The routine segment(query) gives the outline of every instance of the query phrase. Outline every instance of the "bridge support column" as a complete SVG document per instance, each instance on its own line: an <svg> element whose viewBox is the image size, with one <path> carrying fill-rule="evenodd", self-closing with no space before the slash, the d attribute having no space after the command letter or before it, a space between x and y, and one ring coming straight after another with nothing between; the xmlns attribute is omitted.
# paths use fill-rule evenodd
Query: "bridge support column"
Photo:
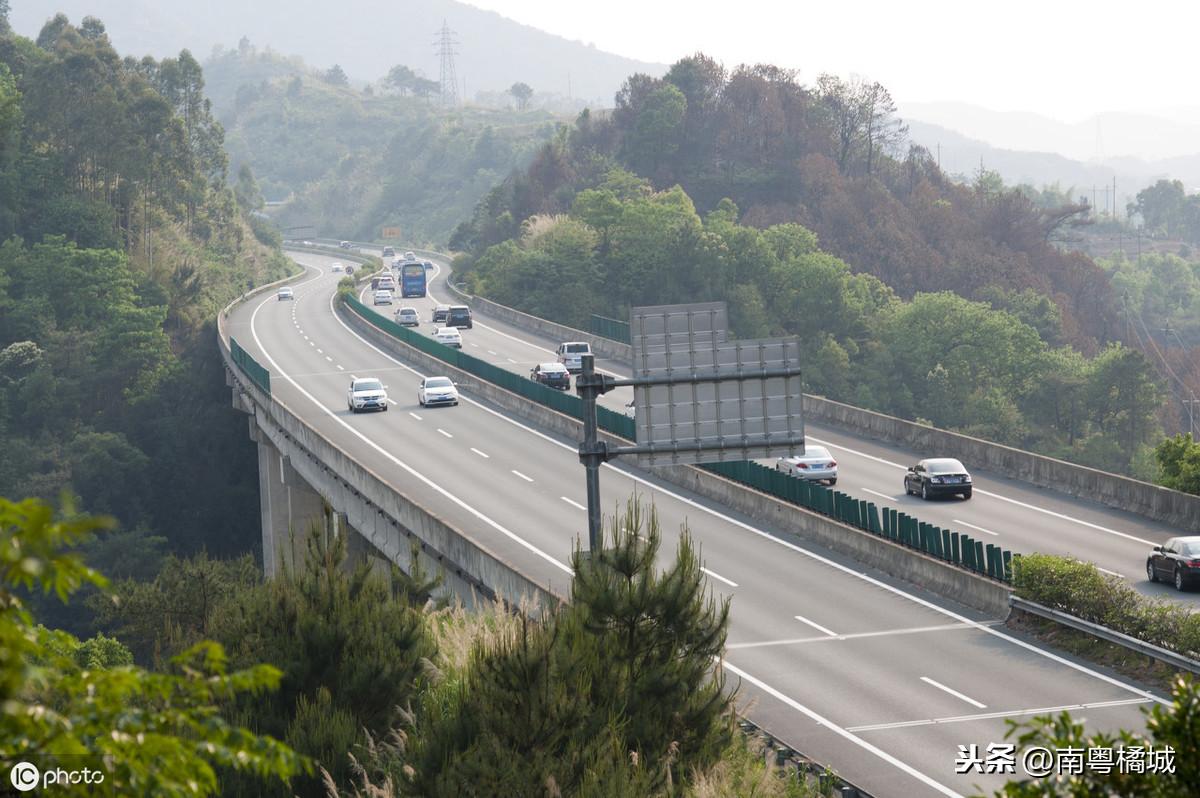
<svg viewBox="0 0 1200 798"><path fill-rule="evenodd" d="M265 576L270 579L285 573L295 573L303 563L305 544L309 530L315 524L327 532L331 531L327 506L321 496L292 467L288 461L264 435L257 435L259 468L261 521L263 540L263 564Z"/></svg>

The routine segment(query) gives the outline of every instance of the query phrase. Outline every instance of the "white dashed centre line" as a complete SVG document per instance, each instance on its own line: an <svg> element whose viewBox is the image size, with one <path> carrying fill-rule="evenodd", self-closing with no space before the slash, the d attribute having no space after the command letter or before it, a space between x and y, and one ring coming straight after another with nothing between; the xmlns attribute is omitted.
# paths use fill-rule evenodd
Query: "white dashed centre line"
<svg viewBox="0 0 1200 798"><path fill-rule="evenodd" d="M534 480L531 478L518 471L512 469L511 473L528 482L532 483Z"/></svg>
<svg viewBox="0 0 1200 798"><path fill-rule="evenodd" d="M495 351L491 350L487 350L489 354L494 356L498 354Z"/></svg>
<svg viewBox="0 0 1200 798"><path fill-rule="evenodd" d="M448 438L453 438L452 434L440 428L437 428L437 431L444 436Z"/></svg>
<svg viewBox="0 0 1200 798"><path fill-rule="evenodd" d="M318 353L323 354L324 354L322 349L318 348L317 351Z"/></svg>
<svg viewBox="0 0 1200 798"><path fill-rule="evenodd" d="M831 630L812 621L800 615L795 615L794 618L799 621L806 624L831 637L835 637L838 635Z"/></svg>
<svg viewBox="0 0 1200 798"><path fill-rule="evenodd" d="M999 533L986 529L964 521L957 519L952 519L952 522L993 536L998 536Z"/></svg>
<svg viewBox="0 0 1200 798"><path fill-rule="evenodd" d="M730 586L731 587L738 587L737 583L730 580L704 567L701 567L701 571L709 576Z"/></svg>
<svg viewBox="0 0 1200 798"><path fill-rule="evenodd" d="M471 447L471 451L484 458L487 459L489 458L489 455L482 451L476 448Z"/></svg>
<svg viewBox="0 0 1200 798"><path fill-rule="evenodd" d="M960 699L980 709L986 708L986 705L971 698L928 677L923 676L919 678L924 682L928 684Z"/></svg>
<svg viewBox="0 0 1200 798"><path fill-rule="evenodd" d="M582 505L565 496L559 497L565 502L581 510L585 511L588 509L583 505Z"/></svg>
<svg viewBox="0 0 1200 798"><path fill-rule="evenodd" d="M861 489L865 492L870 493L879 497L889 499L895 499L896 497L891 495L876 491L869 488L864 487Z"/></svg>
<svg viewBox="0 0 1200 798"><path fill-rule="evenodd" d="M315 342L314 342L310 340L309 342L310 346L316 347L315 346Z"/></svg>
<svg viewBox="0 0 1200 798"><path fill-rule="evenodd" d="M505 358L511 363L517 363L517 361L510 358Z"/></svg>
<svg viewBox="0 0 1200 798"><path fill-rule="evenodd" d="M344 367L340 365L337 365L337 368L342 371L344 371Z"/></svg>
<svg viewBox="0 0 1200 798"><path fill-rule="evenodd" d="M419 415L415 413L410 411L409 414L410 416L419 421L423 418Z"/></svg>
<svg viewBox="0 0 1200 798"><path fill-rule="evenodd" d="M332 360L331 356L326 355L325 358L327 361L332 362Z"/></svg>

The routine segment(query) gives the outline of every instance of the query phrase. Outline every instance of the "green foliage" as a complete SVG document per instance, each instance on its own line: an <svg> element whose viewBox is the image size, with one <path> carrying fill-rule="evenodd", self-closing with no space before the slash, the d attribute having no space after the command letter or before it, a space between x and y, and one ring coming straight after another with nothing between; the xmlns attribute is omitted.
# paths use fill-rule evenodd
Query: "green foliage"
<svg viewBox="0 0 1200 798"><path fill-rule="evenodd" d="M522 619L517 629L492 645L474 648L467 675L448 692L439 689L419 707L404 751L394 747L379 765L396 788L406 794L431 796L464 794L483 782L493 794L540 795L546 790L565 795L648 795L685 782L694 771L714 764L731 740L730 698L713 672L713 660L723 648L728 621L729 602L716 603L705 590L697 554L684 533L674 563L660 574L654 562L662 540L655 514L646 516L634 500L624 515L611 521L607 548L590 558L576 551L572 600L539 625Z"/></svg>
<svg viewBox="0 0 1200 798"><path fill-rule="evenodd" d="M63 632L50 632L38 627L13 588L52 590L63 600L84 584L104 586L104 579L66 549L113 525L110 519L76 515L68 505L60 518L49 505L31 498L17 504L0 497L0 739L5 741L0 760L7 770L17 761L32 759L53 764L99 762L105 776L102 784L81 784L62 789L68 795L111 795L150 794L166 796L212 795L218 790L216 768L227 768L260 778L285 781L304 768L305 762L282 743L228 723L219 709L237 696L261 696L278 686L280 672L266 665L228 672L222 647L211 642L194 646L173 659L170 673L147 672L129 665L129 653L116 641L101 636L83 643Z"/></svg>
<svg viewBox="0 0 1200 798"><path fill-rule="evenodd" d="M1173 773L1149 775L1134 772L1115 766L1107 773L1098 768L1086 767L1078 774L1055 772L1045 778L1013 780L994 795L1012 798L1090 798L1094 796L1120 795L1124 798L1190 798L1200 792L1200 688L1191 674L1179 676L1174 683L1170 707L1155 702L1149 711L1144 710L1147 734L1123 729L1112 735L1106 732L1088 733L1083 722L1077 722L1065 711L1056 716L1042 715L1022 723L1010 720L1006 739L1015 739L1019 752L1038 746L1053 751L1071 750L1088 751L1098 748L1156 750L1173 749Z"/></svg>
<svg viewBox="0 0 1200 798"><path fill-rule="evenodd" d="M1187 433L1162 440L1154 450L1154 454L1161 471L1160 483L1167 487L1193 494L1200 494L1200 444L1193 440L1191 434Z"/></svg>
<svg viewBox="0 0 1200 798"><path fill-rule="evenodd" d="M1014 570L1014 587L1018 596L1194 658L1200 655L1200 618L1183 605L1165 600L1150 599L1139 593L1125 580L1101 572L1092 564L1052 555L1032 554L1018 557Z"/></svg>

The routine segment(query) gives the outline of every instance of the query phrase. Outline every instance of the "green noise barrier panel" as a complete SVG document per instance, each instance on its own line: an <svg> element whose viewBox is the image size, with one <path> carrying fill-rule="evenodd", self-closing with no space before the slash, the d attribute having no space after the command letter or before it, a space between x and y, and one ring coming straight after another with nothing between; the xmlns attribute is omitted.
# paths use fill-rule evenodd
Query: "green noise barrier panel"
<svg viewBox="0 0 1200 798"><path fill-rule="evenodd" d="M631 336L629 322L593 314L590 318L590 330L592 334L627 344L631 344Z"/></svg>
<svg viewBox="0 0 1200 798"><path fill-rule="evenodd" d="M943 561L1004 582L1012 582L1012 553L997 546L972 539L967 535L924 522L894 508L877 506L874 502L857 499L843 492L791 476L751 461L704 464L702 468L731 480L910 548L918 550Z"/></svg>
<svg viewBox="0 0 1200 798"><path fill-rule="evenodd" d="M231 358L247 376L267 394L270 395L270 372L260 364L237 343L236 339L231 336L230 341Z"/></svg>
<svg viewBox="0 0 1200 798"><path fill-rule="evenodd" d="M989 544L985 552L982 541L926 523L890 507L880 507L824 486L788 475L752 461L706 463L701 468L808 510L813 511L974 572L1005 582L1012 581L1012 553ZM352 296L345 299L346 304L364 320L395 338L425 353L529 400L578 419L582 419L582 401L576 396L561 392L447 346L376 313ZM636 426L633 419L603 407L597 407L598 423L601 429L629 440L636 440ZM269 374L243 353L251 365L261 371L269 390ZM593 317L593 333L614 337L597 331L596 320L604 317ZM243 366L253 379L255 373Z"/></svg>

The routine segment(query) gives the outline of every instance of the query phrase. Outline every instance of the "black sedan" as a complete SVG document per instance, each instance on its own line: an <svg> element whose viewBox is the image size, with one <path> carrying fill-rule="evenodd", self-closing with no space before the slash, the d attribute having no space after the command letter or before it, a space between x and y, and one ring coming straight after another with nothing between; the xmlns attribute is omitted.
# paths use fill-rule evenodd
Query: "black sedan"
<svg viewBox="0 0 1200 798"><path fill-rule="evenodd" d="M530 378L549 387L565 391L570 389L570 375L568 371L561 363L555 362L537 364L531 371Z"/></svg>
<svg viewBox="0 0 1200 798"><path fill-rule="evenodd" d="M964 499L971 499L973 487L971 476L960 461L950 458L923 459L907 470L904 479L905 494L916 494L927 500L935 496L950 495L962 495Z"/></svg>
<svg viewBox="0 0 1200 798"><path fill-rule="evenodd" d="M1200 577L1200 536L1171 538L1160 546L1155 546L1146 563L1146 571L1149 581L1170 580L1178 590L1183 591L1193 582Z"/></svg>

